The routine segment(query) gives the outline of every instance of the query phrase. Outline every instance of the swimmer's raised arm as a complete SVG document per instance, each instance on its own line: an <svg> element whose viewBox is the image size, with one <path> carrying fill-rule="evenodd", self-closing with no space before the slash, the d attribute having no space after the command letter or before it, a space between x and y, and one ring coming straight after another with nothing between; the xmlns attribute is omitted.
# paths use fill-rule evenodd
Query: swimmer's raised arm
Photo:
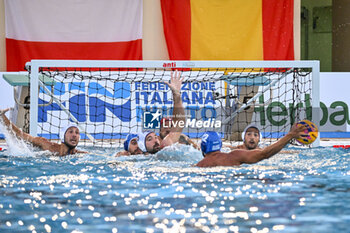
<svg viewBox="0 0 350 233"><path fill-rule="evenodd" d="M181 96L181 91L182 83L184 78L182 77L181 76L181 72L177 71L175 71L171 73L171 78L170 82L164 82L168 85L172 92L174 104L173 109L173 121L176 122L183 121L184 123L186 119L185 116L185 112L182 101ZM182 132L183 128L178 125L180 124L176 124L176 127L173 127L173 132Z"/></svg>
<svg viewBox="0 0 350 233"><path fill-rule="evenodd" d="M281 138L276 142L262 149L258 149L247 151L245 155L241 157L240 163L255 163L261 161L261 160L269 158L274 155L281 151L285 145L286 146L289 143L291 139L300 137L304 134L305 126L301 125L294 124L291 129L285 136Z"/></svg>
<svg viewBox="0 0 350 233"><path fill-rule="evenodd" d="M173 106L173 121L176 125L172 127L171 132L171 133L167 135L161 143L161 148L163 148L167 146L169 146L179 141L181 133L182 133L184 127L180 127L179 121L180 122L185 122L186 118L185 116L185 112L182 101L181 96L181 89L182 85L183 77L181 77L181 72L177 71L175 71L171 73L171 78L170 82L164 82L168 85L172 92L174 105Z"/></svg>
<svg viewBox="0 0 350 233"><path fill-rule="evenodd" d="M80 134L79 129L75 126L71 126L66 128L63 134L64 134L62 139L63 143L60 144L52 142L42 137L34 137L26 133L21 130L7 118L5 114L9 109L0 110L0 118L5 125L8 131L13 133L17 137L29 142L43 150L47 150L54 153L58 154L59 156L63 156L68 154L83 153L87 152L77 150L76 147L78 143L80 138Z"/></svg>
<svg viewBox="0 0 350 233"><path fill-rule="evenodd" d="M29 142L34 143L32 144L36 143L37 139L36 141L35 138L29 134L26 133L21 130L14 124L9 120L5 114L6 112L10 110L10 108L6 108L8 109L0 110L0 115L5 125L9 131L14 133L17 137ZM37 146L39 146L38 144Z"/></svg>

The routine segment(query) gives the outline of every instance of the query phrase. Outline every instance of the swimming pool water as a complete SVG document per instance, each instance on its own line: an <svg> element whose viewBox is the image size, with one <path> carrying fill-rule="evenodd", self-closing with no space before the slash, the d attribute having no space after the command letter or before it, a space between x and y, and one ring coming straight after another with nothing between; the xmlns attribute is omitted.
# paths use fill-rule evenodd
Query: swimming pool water
<svg viewBox="0 0 350 233"><path fill-rule="evenodd" d="M82 148L90 153L61 157L50 156L44 152L25 153L21 152L13 153L9 151L0 152L0 232L229 232L349 232L348 228L350 221L350 150L330 148L294 149L288 153L280 154L254 165L244 165L239 167L198 168L192 166L202 158L201 154L186 146L176 146L151 156L114 157L115 149Z"/></svg>

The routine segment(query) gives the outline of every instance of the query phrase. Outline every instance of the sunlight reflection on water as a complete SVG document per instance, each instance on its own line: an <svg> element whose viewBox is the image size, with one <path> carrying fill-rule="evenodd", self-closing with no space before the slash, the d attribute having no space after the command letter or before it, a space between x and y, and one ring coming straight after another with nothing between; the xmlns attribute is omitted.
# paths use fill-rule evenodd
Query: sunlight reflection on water
<svg viewBox="0 0 350 233"><path fill-rule="evenodd" d="M201 153L185 146L174 146L155 155L145 156L113 157L116 151L111 149L83 148L90 153L63 157L53 157L41 152L34 152L25 156L13 155L8 151L0 152L0 232L22 231L43 232L96 232L96 230L104 232L230 232L316 232L342 232L349 222L350 210L344 204L350 199L349 168L350 159L344 149L323 148L311 149L295 149L290 153L280 154L254 165L244 165L240 167L197 168L192 166L202 158Z"/></svg>

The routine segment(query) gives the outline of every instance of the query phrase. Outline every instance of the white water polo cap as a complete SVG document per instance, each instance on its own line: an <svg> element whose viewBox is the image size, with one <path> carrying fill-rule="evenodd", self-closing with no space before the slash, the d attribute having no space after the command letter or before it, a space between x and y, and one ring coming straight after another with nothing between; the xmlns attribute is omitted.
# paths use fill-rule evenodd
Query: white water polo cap
<svg viewBox="0 0 350 233"><path fill-rule="evenodd" d="M69 123L69 124L62 128L60 132L60 138L62 143L65 143L65 135L68 129L74 127L79 129L77 125L74 123Z"/></svg>
<svg viewBox="0 0 350 233"><path fill-rule="evenodd" d="M255 125L253 124L251 124L247 126L242 133L242 136L241 134L243 142L245 142L245 135L248 130L248 129L253 128L257 129L259 133L259 142L262 138L262 135L259 128Z"/></svg>
<svg viewBox="0 0 350 233"><path fill-rule="evenodd" d="M146 132L142 132L138 133L138 139L139 137L138 144L138 145L141 150L141 151L146 152L147 152L146 146L146 142L145 141L147 136L151 133L153 132L151 131L144 131Z"/></svg>

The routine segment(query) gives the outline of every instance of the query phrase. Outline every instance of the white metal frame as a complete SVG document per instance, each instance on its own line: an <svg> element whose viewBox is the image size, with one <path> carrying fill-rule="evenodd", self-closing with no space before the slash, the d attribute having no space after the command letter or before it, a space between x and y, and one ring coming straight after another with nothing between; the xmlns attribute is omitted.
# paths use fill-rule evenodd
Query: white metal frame
<svg viewBox="0 0 350 233"><path fill-rule="evenodd" d="M295 68L312 68L312 92L313 120L319 128L320 116L319 112L320 106L320 65L319 61L165 61L148 61L122 60L118 61L98 60L31 60L31 69L30 80L31 84L30 93L30 133L33 137L37 135L38 103L38 97L39 85L38 76L40 67L65 67L70 68L75 67L88 68L92 67L111 68L116 68L120 67L129 68L170 68L224 68L228 67L247 68L278 68L282 67ZM313 145L316 146L320 146L320 138L319 136Z"/></svg>
<svg viewBox="0 0 350 233"><path fill-rule="evenodd" d="M249 106L253 105L254 102L262 95L268 90L271 90L271 86L272 88L276 83L285 78L287 74L283 74L282 76L277 79L273 80L270 84L263 88L263 90L250 99L247 103L243 103L239 109L237 110L231 115L223 121L223 124L226 124L237 116L237 114L241 112L246 108ZM271 102L272 98L271 96L270 99L268 102ZM267 105L269 104L267 103L263 103ZM256 106L255 104L254 106ZM271 92L272 94L272 91Z"/></svg>

